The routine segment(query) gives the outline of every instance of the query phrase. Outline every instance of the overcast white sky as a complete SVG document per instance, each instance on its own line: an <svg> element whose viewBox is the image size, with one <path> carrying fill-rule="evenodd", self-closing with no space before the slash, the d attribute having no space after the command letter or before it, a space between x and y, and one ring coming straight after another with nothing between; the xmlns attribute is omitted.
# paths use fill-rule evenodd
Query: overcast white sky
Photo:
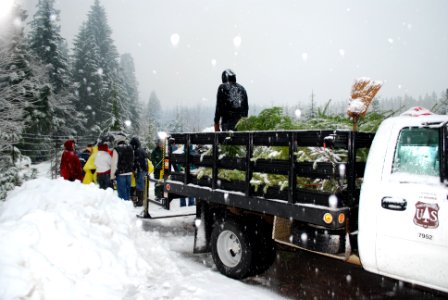
<svg viewBox="0 0 448 300"><path fill-rule="evenodd" d="M101 4L105 7L115 43L120 53L130 53L134 58L141 99L147 101L151 91L155 90L163 105L193 105L199 103L214 106L217 88L221 80L221 73L226 68L231 68L236 72L238 81L246 87L250 104L275 105L307 103L313 90L317 101L325 102L329 99L340 100L348 99L353 81L362 76L386 82L378 96L389 97L407 94L416 97L434 91L438 94L448 88L448 0L378 0L374 1L346 0L339 1L329 0L308 1L294 0L273 1L259 0L101 0ZM94 0L56 0L56 6L61 12L62 35L71 43ZM27 11L34 12L37 0L24 0ZM179 39L177 44L171 39L177 34Z"/></svg>

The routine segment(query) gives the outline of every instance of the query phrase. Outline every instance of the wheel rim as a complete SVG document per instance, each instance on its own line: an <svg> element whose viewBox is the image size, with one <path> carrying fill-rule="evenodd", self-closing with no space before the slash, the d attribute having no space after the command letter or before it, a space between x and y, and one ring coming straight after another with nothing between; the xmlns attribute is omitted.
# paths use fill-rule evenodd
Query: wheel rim
<svg viewBox="0 0 448 300"><path fill-rule="evenodd" d="M221 232L217 240L217 249L218 255L222 263L228 267L235 267L241 260L242 253L241 248L241 244L239 238L232 232L228 230L224 230L226 231Z"/></svg>

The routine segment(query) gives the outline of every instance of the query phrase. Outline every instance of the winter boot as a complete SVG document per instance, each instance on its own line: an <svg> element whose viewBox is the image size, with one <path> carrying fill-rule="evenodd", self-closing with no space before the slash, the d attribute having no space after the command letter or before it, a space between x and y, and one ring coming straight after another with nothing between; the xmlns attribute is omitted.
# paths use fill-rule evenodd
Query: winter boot
<svg viewBox="0 0 448 300"><path fill-rule="evenodd" d="M136 191L136 196L137 194L136 198L137 196L136 206L139 207L143 206L144 191Z"/></svg>
<svg viewBox="0 0 448 300"><path fill-rule="evenodd" d="M137 207L137 198L136 189L135 187L131 187L131 199L135 207L136 205Z"/></svg>

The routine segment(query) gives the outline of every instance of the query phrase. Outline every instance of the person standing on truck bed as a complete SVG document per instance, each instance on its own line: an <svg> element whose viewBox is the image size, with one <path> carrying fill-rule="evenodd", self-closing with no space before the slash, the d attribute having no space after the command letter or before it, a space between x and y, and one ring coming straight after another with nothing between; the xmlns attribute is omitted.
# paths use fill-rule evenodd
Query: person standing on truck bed
<svg viewBox="0 0 448 300"><path fill-rule="evenodd" d="M235 126L242 117L247 117L248 113L248 99L246 91L244 87L236 82L236 75L232 70L226 69L222 74L222 84L218 87L216 107L214 121L214 127L215 131L224 131L235 130ZM221 122L221 130L220 127L220 120Z"/></svg>

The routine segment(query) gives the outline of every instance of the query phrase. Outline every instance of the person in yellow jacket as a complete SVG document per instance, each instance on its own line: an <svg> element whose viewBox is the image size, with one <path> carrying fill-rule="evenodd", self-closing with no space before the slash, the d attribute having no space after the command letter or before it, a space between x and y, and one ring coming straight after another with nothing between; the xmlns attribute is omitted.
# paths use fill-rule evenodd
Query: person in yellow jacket
<svg viewBox="0 0 448 300"><path fill-rule="evenodd" d="M149 159L147 159L148 165L148 174L150 174L154 172L154 167L152 163Z"/></svg>
<svg viewBox="0 0 448 300"><path fill-rule="evenodd" d="M85 164L83 168L85 174L82 182L85 184L95 183L97 182L96 177L96 172L95 159L98 151L98 147L96 144L92 149L91 155Z"/></svg>

